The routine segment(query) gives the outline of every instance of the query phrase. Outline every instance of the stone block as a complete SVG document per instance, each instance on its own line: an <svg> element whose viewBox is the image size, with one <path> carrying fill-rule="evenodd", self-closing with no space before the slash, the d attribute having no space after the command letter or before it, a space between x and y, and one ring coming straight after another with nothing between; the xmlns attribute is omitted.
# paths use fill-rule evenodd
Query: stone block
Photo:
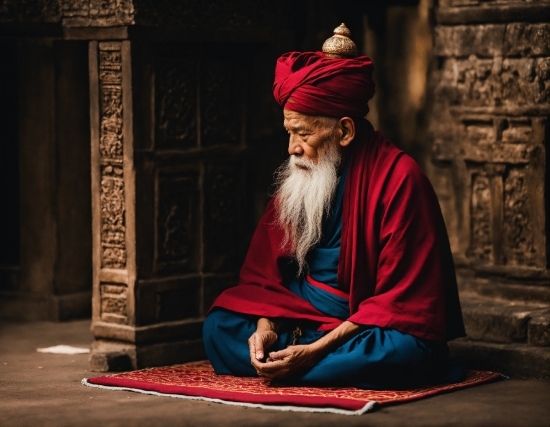
<svg viewBox="0 0 550 427"><path fill-rule="evenodd" d="M102 372L111 372L128 371L133 369L132 364L132 360L128 354L120 352L114 352L112 353L95 353L90 356L89 361L91 371Z"/></svg>
<svg viewBox="0 0 550 427"><path fill-rule="evenodd" d="M91 370L99 372L125 371L139 369L156 366L164 366L193 361L206 359L202 337L201 339L185 340L148 345L142 345L138 346L131 344L124 344L116 342L96 340L92 345L89 361Z"/></svg>
<svg viewBox="0 0 550 427"><path fill-rule="evenodd" d="M89 0L64 0L62 3L62 11L64 17L80 17L84 16L85 17L89 16L89 8L90 4Z"/></svg>
<svg viewBox="0 0 550 427"><path fill-rule="evenodd" d="M550 305L550 287L545 279L538 281L531 278L527 278L528 282L521 283L522 278L518 279L517 276L502 274L505 277L500 279L494 276L494 268L491 272L484 275L493 274L489 277L479 277L483 272L474 273L463 268L457 268L457 279L461 295L477 294L478 296L507 301L520 301L527 304L534 305L539 304ZM518 271L529 269L514 269L505 269L510 272Z"/></svg>
<svg viewBox="0 0 550 427"><path fill-rule="evenodd" d="M120 25L133 25L135 13L132 0L111 0L107 1L103 0L63 0L62 10L64 19L63 24L66 26L85 26L104 27Z"/></svg>
<svg viewBox="0 0 550 427"><path fill-rule="evenodd" d="M503 52L505 56L546 56L550 55L550 23L544 23L531 24L523 23L512 23L507 25L504 37L504 47Z"/></svg>
<svg viewBox="0 0 550 427"><path fill-rule="evenodd" d="M60 8L60 2L57 0L36 0L32 1L12 0L3 0L0 6L0 22L5 23L11 22L18 23L40 23L44 22L49 23L55 23L60 21L62 16Z"/></svg>
<svg viewBox="0 0 550 427"><path fill-rule="evenodd" d="M141 346L136 349L136 363L138 369L157 366L164 366L206 359L206 355L204 350L204 346L202 338L200 339L161 343L147 346Z"/></svg>
<svg viewBox="0 0 550 427"><path fill-rule="evenodd" d="M450 58L444 61L440 74L440 83L436 91L436 95L439 102L452 105L483 107L497 107L501 106L514 108L532 105L546 105L550 99L550 58L499 58L485 59L472 55L466 59L460 59Z"/></svg>
<svg viewBox="0 0 550 427"><path fill-rule="evenodd" d="M536 312L532 314L532 317L528 325L528 343L534 346L539 346L550 347L550 308L542 311Z"/></svg>
<svg viewBox="0 0 550 427"><path fill-rule="evenodd" d="M89 361L91 371L102 372L125 371L136 369L135 356L135 346L113 342L96 340L92 343Z"/></svg>
<svg viewBox="0 0 550 427"><path fill-rule="evenodd" d="M111 313L120 315L124 316L126 313L126 296L107 297L103 296L101 300L101 309L102 313Z"/></svg>
<svg viewBox="0 0 550 427"><path fill-rule="evenodd" d="M550 5L540 2L539 4L519 1L505 2L483 1L483 6L480 7L477 1L470 1L456 0L451 2L447 1L443 3L439 2L440 6L436 11L436 20L438 24L449 25L484 23L523 22L547 22L550 17Z"/></svg>
<svg viewBox="0 0 550 427"><path fill-rule="evenodd" d="M550 23L511 23L506 24L459 25L453 26L438 26L435 30L435 56L454 57L467 57L472 54L481 57L493 57L497 56L508 57L537 57L550 55Z"/></svg>
<svg viewBox="0 0 550 427"><path fill-rule="evenodd" d="M487 25L476 25L440 26L436 27L435 32L435 44L434 53L436 56L451 57L467 57L471 55L475 55L481 57L494 57L502 54L505 29L506 29L504 24L497 25L489 24Z"/></svg>
<svg viewBox="0 0 550 427"><path fill-rule="evenodd" d="M100 340L109 340L127 344L140 346L145 345L151 345L166 342L174 342L184 340L194 340L202 338L202 333L203 318L192 318L183 320L158 323L152 325L138 326L132 326L116 324L111 322L93 321L91 328L95 337Z"/></svg>
<svg viewBox="0 0 550 427"><path fill-rule="evenodd" d="M463 364L472 369L484 369L499 372L514 377L545 378L550 378L550 349L542 347L534 347L524 344L502 344L488 343L463 339L458 339L449 343L450 353L451 360L457 363Z"/></svg>
<svg viewBox="0 0 550 427"><path fill-rule="evenodd" d="M462 296L461 302L464 320L468 337L474 340L479 340L504 343L523 342L527 340L527 330L529 321L531 318L531 313L540 309L538 306L521 303L511 302L501 302L494 300L476 297L466 297Z"/></svg>
<svg viewBox="0 0 550 427"><path fill-rule="evenodd" d="M438 2L440 7L447 7L466 6L472 6L477 5L479 4L479 0L441 0Z"/></svg>

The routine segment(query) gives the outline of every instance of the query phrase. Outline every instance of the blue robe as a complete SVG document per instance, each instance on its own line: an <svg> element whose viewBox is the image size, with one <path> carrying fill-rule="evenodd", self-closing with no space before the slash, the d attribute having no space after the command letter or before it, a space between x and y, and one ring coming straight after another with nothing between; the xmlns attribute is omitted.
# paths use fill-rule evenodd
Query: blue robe
<svg viewBox="0 0 550 427"><path fill-rule="evenodd" d="M411 387L433 382L454 382L462 380L465 374L463 369L450 367L447 363L448 349L446 343L428 341L391 329L369 326L364 329L318 362L313 367L283 381L290 384L322 386L352 386L371 389ZM237 313L221 308L214 308L205 319L203 334L206 353L216 373L239 376L257 376L251 364L247 339L256 331L257 317ZM337 273L342 225L342 205L347 166L343 173L336 191L331 214L325 220L323 226L323 237L319 245L308 253L309 276L316 281L337 289ZM349 300L312 284L302 275L290 282L289 289L325 314L345 320L350 316ZM302 333L295 344L310 344L328 332L317 332L317 325L311 322L301 322L283 318L277 341L268 351L281 350L292 344L294 328L300 327Z"/></svg>

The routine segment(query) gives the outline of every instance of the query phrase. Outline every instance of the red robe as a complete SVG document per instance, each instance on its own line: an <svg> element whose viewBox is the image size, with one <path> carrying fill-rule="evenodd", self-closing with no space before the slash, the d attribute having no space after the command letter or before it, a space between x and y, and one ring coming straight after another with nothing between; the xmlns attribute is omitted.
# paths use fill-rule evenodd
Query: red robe
<svg viewBox="0 0 550 427"><path fill-rule="evenodd" d="M338 288L349 293L351 316L347 319L353 323L395 329L418 338L442 342L465 335L457 288L454 266L447 235L437 198L429 181L415 161L390 142L367 121L358 122L358 135L350 146L350 161L343 202L341 247L338 270ZM287 289L282 271L289 262L288 256L281 247L283 232L275 223L275 207L272 199L256 230L240 274L239 285L224 291L215 301L212 307L221 307L240 313L273 318L305 319L321 323L319 330L329 330L338 326L342 321L325 315Z"/></svg>

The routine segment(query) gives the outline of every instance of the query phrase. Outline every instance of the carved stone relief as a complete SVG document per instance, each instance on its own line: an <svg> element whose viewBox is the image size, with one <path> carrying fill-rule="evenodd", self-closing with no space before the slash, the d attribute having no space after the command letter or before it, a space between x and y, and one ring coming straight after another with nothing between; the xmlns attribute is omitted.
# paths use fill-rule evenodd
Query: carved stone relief
<svg viewBox="0 0 550 427"><path fill-rule="evenodd" d="M208 166L206 174L205 191L206 198L205 203L205 216L207 227L205 227L205 271L231 271L240 268L236 263L236 256L238 246L240 225L239 221L240 207L240 197L239 192L242 187L240 183L240 169L236 163L219 166Z"/></svg>
<svg viewBox="0 0 550 427"><path fill-rule="evenodd" d="M0 22L9 23L22 23L29 22L38 23L42 22L51 23L59 22L61 18L60 0L4 0L0 2Z"/></svg>
<svg viewBox="0 0 550 427"><path fill-rule="evenodd" d="M240 135L240 128L242 123L241 92L243 86L238 83L237 76L243 75L238 64L232 61L206 59L201 62L201 121L202 125L201 134L201 145L206 146L218 144L233 144L238 143Z"/></svg>
<svg viewBox="0 0 550 427"><path fill-rule="evenodd" d="M70 27L102 27L141 24L140 25L180 28L185 27L207 27L211 29L250 28L265 29L274 23L273 15L277 10L276 4L267 0L245 1L218 0L214 2L204 2L197 0L182 0L178 1L166 0L3 0L0 4L0 22L59 22L63 19L63 25Z"/></svg>
<svg viewBox="0 0 550 427"><path fill-rule="evenodd" d="M451 182L434 179L438 194L445 195L454 192L457 200L467 201L470 210L446 209L446 224L458 224L449 232L456 252L472 261L511 267L543 267L547 265L546 222L545 183L547 128L542 124L550 112L550 23L537 21L536 12L546 7L537 2L506 1L446 0L440 2L436 14L439 23L436 27L434 52L438 59L438 66L434 75L437 81L431 129L433 133L435 169L448 169L452 178ZM513 9L531 17L524 22L515 22L512 14L504 14L504 4L514 4ZM461 237L469 240L469 246L458 243ZM481 21L476 14L476 9L485 16Z"/></svg>
<svg viewBox="0 0 550 427"><path fill-rule="evenodd" d="M189 52L176 54L172 52L173 58L162 58L155 62L155 109L156 125L155 146L162 149L186 150L195 148L226 144L237 145L241 140L244 115L243 102L244 98L241 82L245 75L243 68L236 60L214 58L206 56L198 57Z"/></svg>
<svg viewBox="0 0 550 427"><path fill-rule="evenodd" d="M123 269L126 265L125 214L123 160L122 119L122 81L121 42L105 42L99 44L99 72L101 111L100 135L101 187L100 199L101 211L101 229L102 267Z"/></svg>
<svg viewBox="0 0 550 427"><path fill-rule="evenodd" d="M62 9L64 17L85 17L89 16L90 10L90 0L62 0Z"/></svg>
<svg viewBox="0 0 550 427"><path fill-rule="evenodd" d="M487 176L475 174L472 178L471 218L472 229L471 232L471 246L469 251L469 255L483 261L488 261L492 260L492 245L491 206L491 197L490 180Z"/></svg>
<svg viewBox="0 0 550 427"><path fill-rule="evenodd" d="M143 25L163 25L171 27L191 26L196 27L226 28L255 27L264 28L271 24L274 10L274 4L268 0L244 1L220 0L213 2L204 2L197 0L181 0L176 2L169 0L134 0L136 14L135 18L137 23Z"/></svg>
<svg viewBox="0 0 550 427"><path fill-rule="evenodd" d="M175 269L180 273L198 272L200 255L199 242L200 237L199 208L199 194L198 173L194 171L184 171L178 173L160 174L158 180L156 240L157 253L156 257L158 270L169 272Z"/></svg>
<svg viewBox="0 0 550 427"><path fill-rule="evenodd" d="M505 24L462 25L448 26L438 26L435 30L435 55L442 57L462 57L466 58L472 55L484 58L513 57L520 56L529 57L550 55L550 46L548 42L550 24L544 23L537 24L517 23Z"/></svg>
<svg viewBox="0 0 550 427"><path fill-rule="evenodd" d="M159 57L153 60L154 77L155 147L160 154L169 149L181 157L192 153L204 167L201 179L202 201L199 205L199 176L184 172L165 172L162 164L157 166L159 172L156 189L158 208L156 216L157 261L155 270L158 274L200 272L199 257L203 254L202 271L215 272L237 270L235 243L238 239L240 203L239 189L243 186L240 179L241 169L232 161L222 165L218 162L211 162L203 149L235 147L241 143L244 124L244 96L238 83L246 76L243 67L233 58L196 53L177 46L169 46L158 53ZM227 154L232 157L239 154Z"/></svg>
<svg viewBox="0 0 550 427"><path fill-rule="evenodd" d="M521 170L516 169L512 169L508 174L505 180L504 187L504 224L507 237L506 253L507 257L507 263L511 265L535 265L535 252L533 242L533 235L530 215L528 190L526 186L525 177Z"/></svg>
<svg viewBox="0 0 550 427"><path fill-rule="evenodd" d="M527 119L518 119L506 117L494 117L488 116L476 118L472 117L463 117L461 122L462 128L457 130L462 136L462 152L465 160L481 163L492 163L525 164L529 162L530 150L530 142L527 136L532 133L531 122Z"/></svg>
<svg viewBox="0 0 550 427"><path fill-rule="evenodd" d="M472 166L472 181L470 206L471 242L467 255L481 261L514 266L534 266L540 257L535 251L531 209L542 209L542 200L535 200L538 193L529 188L528 180L522 172L536 153L540 153L542 145L540 124L527 117L480 116L476 119L466 115L461 122L462 130L458 130L462 136L461 153L462 159ZM541 169L537 172L531 167L531 171L543 177Z"/></svg>
<svg viewBox="0 0 550 427"><path fill-rule="evenodd" d="M484 59L473 55L466 59L459 59L449 58L442 64L440 84L437 89L437 97L452 105L485 106L501 106L518 107L535 104L546 104L550 99L550 58L506 58L498 57L490 59Z"/></svg>
<svg viewBox="0 0 550 427"><path fill-rule="evenodd" d="M127 323L127 289L126 285L111 283L101 283L100 288L101 314L101 320L111 322L123 324Z"/></svg>
<svg viewBox="0 0 550 427"><path fill-rule="evenodd" d="M63 22L64 26L95 26L100 27L124 25L133 25L135 12L132 0L62 0Z"/></svg>
<svg viewBox="0 0 550 427"><path fill-rule="evenodd" d="M198 65L197 61L191 59L187 60L179 59L175 60L163 60L158 62L155 68L155 91L156 129L156 146L160 148L185 149L195 147L197 143L197 117Z"/></svg>

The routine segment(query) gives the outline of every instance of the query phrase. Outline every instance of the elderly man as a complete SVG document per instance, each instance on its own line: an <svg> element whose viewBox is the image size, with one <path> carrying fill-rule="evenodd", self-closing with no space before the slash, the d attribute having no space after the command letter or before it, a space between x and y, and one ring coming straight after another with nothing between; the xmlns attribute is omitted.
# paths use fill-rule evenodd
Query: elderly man
<svg viewBox="0 0 550 427"><path fill-rule="evenodd" d="M447 367L447 341L464 334L453 263L446 232L436 197L430 183L416 163L389 141L364 118L368 111L367 101L373 96L372 63L368 57L335 52L328 39L322 52L288 53L279 58L275 73L274 96L283 108L284 126L289 135L289 158L276 173L277 190L255 232L236 287L228 289L217 298L205 321L203 333L207 355L217 373L241 376L258 376L304 385L349 385L368 388L403 387L430 382L459 380L462 372ZM347 47L349 30L342 25L335 30L336 50Z"/></svg>

